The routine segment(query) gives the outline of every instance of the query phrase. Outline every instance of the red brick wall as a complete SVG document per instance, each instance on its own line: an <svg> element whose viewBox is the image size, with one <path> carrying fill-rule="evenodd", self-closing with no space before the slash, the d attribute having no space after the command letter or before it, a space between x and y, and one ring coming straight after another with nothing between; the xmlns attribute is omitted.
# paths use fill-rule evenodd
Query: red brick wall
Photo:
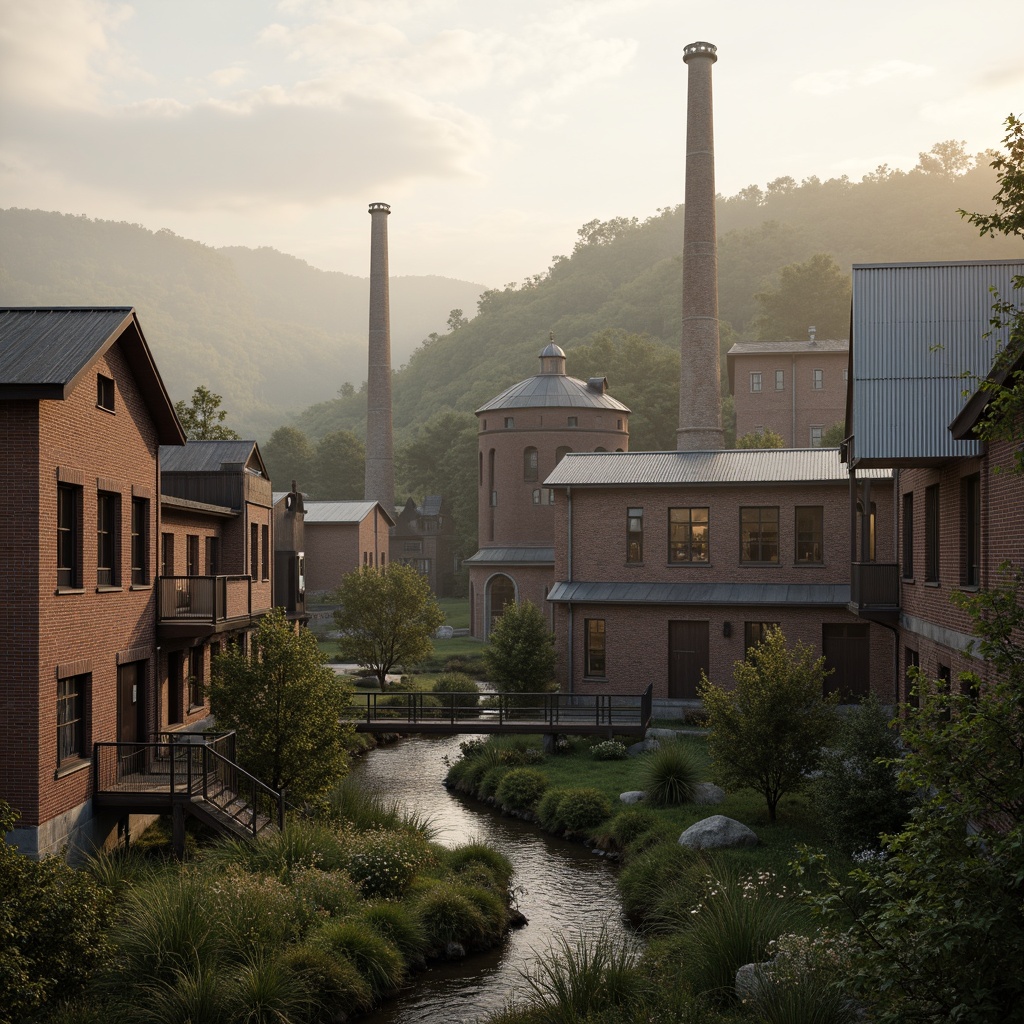
<svg viewBox="0 0 1024 1024"><path fill-rule="evenodd" d="M331 591L339 585L343 576L365 564L378 566L389 561L389 523L378 505L372 513L357 523L305 523L306 579L307 594L315 595Z"/></svg>
<svg viewBox="0 0 1024 1024"><path fill-rule="evenodd" d="M548 622L552 622L553 611L546 599L553 580L551 568L543 566L474 566L470 568L469 578L471 585L471 625L472 635L484 639L489 631L490 585L496 576L506 576L513 580L519 601L528 600L541 610Z"/></svg>

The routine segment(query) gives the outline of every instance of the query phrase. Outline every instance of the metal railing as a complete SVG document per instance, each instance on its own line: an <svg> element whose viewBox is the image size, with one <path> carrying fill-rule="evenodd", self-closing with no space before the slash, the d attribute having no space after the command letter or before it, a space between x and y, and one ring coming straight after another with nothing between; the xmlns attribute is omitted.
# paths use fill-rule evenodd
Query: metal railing
<svg viewBox="0 0 1024 1024"><path fill-rule="evenodd" d="M187 620L213 624L236 617L251 616L252 604L251 580L250 576L159 576L158 616L160 620Z"/></svg>
<svg viewBox="0 0 1024 1024"><path fill-rule="evenodd" d="M900 600L899 581L899 566L895 563L865 562L852 562L851 567L851 602L859 608L877 608L894 609L899 607Z"/></svg>

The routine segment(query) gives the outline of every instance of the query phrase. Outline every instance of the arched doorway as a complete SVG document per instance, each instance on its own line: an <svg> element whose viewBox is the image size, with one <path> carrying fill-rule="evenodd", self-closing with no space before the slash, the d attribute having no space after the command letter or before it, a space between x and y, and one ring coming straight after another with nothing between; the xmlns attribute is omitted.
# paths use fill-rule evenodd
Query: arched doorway
<svg viewBox="0 0 1024 1024"><path fill-rule="evenodd" d="M517 600L516 588L513 580L506 575L497 574L488 581L486 594L487 600L486 623L488 636L495 622L500 616L506 604L515 604Z"/></svg>

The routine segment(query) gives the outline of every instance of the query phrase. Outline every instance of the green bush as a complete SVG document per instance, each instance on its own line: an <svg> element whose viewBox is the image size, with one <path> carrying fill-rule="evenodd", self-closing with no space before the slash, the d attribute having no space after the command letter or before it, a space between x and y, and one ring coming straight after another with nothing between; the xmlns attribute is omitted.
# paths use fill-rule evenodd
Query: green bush
<svg viewBox="0 0 1024 1024"><path fill-rule="evenodd" d="M308 942L289 947L283 951L279 961L281 965L299 979L320 1011L311 1019L326 1024L335 1020L339 1011L350 1015L368 1009L373 1003L373 993L369 984L361 975L352 961L345 956L339 956L324 946Z"/></svg>
<svg viewBox="0 0 1024 1024"><path fill-rule="evenodd" d="M608 797L596 789L587 787L567 789L559 806L558 814L567 829L574 832L583 831L594 827L609 817L612 812L612 804Z"/></svg>
<svg viewBox="0 0 1024 1024"><path fill-rule="evenodd" d="M353 911L362 902L359 890L347 872L339 870L325 871L318 868L300 868L291 873L291 893L305 927L326 917L341 917Z"/></svg>
<svg viewBox="0 0 1024 1024"><path fill-rule="evenodd" d="M405 965L399 950L394 944L356 920L330 921L317 931L313 941L333 954L342 956L351 961L377 998L390 993L399 987L405 977Z"/></svg>
<svg viewBox="0 0 1024 1024"><path fill-rule="evenodd" d="M592 758L599 761L616 760L625 760L628 756L628 752L626 746L621 742L617 740L606 740L593 746L590 751Z"/></svg>
<svg viewBox="0 0 1024 1024"><path fill-rule="evenodd" d="M528 810L537 802L548 786L547 777L535 768L522 767L510 769L501 780L496 792L497 799L503 806L516 810Z"/></svg>
<svg viewBox="0 0 1024 1024"><path fill-rule="evenodd" d="M502 781L511 769L503 765L497 765L490 768L485 772L478 785L476 795L482 799L485 799L495 795Z"/></svg>
<svg viewBox="0 0 1024 1024"><path fill-rule="evenodd" d="M630 858L619 874L618 883L624 909L628 915L643 918L662 896L680 878L687 874L695 863L705 866L707 861L703 855L674 841L663 841L634 857Z"/></svg>
<svg viewBox="0 0 1024 1024"><path fill-rule="evenodd" d="M373 829L352 835L349 842L346 869L366 898L395 899L403 894L417 873L434 864L434 855L425 839L418 834L405 831Z"/></svg>
<svg viewBox="0 0 1024 1024"><path fill-rule="evenodd" d="M643 785L648 803L654 806L673 806L690 802L700 778L700 767L689 746L677 741L662 744L660 748L647 755L644 766Z"/></svg>
<svg viewBox="0 0 1024 1024"><path fill-rule="evenodd" d="M561 830L566 827L560 815L561 800L568 791L564 788L548 788L537 803L536 812L541 825L546 831L553 832Z"/></svg>
<svg viewBox="0 0 1024 1024"><path fill-rule="evenodd" d="M425 928L417 913L410 907L404 903L384 901L372 904L366 907L362 917L370 928L397 947L407 962L414 963L421 961L427 947L427 937Z"/></svg>
<svg viewBox="0 0 1024 1024"><path fill-rule="evenodd" d="M650 809L642 806L631 806L619 812L611 821L609 828L609 834L615 845L621 852L628 849L638 836L649 831L657 826L660 820L659 815Z"/></svg>
<svg viewBox="0 0 1024 1024"><path fill-rule="evenodd" d="M486 869L494 884L502 888L506 887L513 874L513 868L508 858L493 848L482 843L472 842L467 844L449 849L443 854L445 865L454 873L459 873L474 865L479 865Z"/></svg>
<svg viewBox="0 0 1024 1024"><path fill-rule="evenodd" d="M442 952L449 942L458 942L468 949L481 946L489 934L487 921L482 911L454 881L448 880L431 886L418 896L416 907L425 929L430 948Z"/></svg>
<svg viewBox="0 0 1024 1024"><path fill-rule="evenodd" d="M414 698L411 690L407 692L390 692L377 698L376 703L376 717L395 720L408 719L412 703L418 699L424 709L440 709L443 705L441 699L429 693L424 693ZM392 691L396 688L391 686Z"/></svg>
<svg viewBox="0 0 1024 1024"><path fill-rule="evenodd" d="M477 709L480 699L480 692L477 683L468 676L458 672L444 672L435 682L432 687L432 692L440 694L455 694L454 701L454 707L461 709ZM441 702L444 707L450 706L450 699L447 698Z"/></svg>
<svg viewBox="0 0 1024 1024"><path fill-rule="evenodd" d="M297 937L304 918L290 888L275 877L263 874L252 874L233 864L226 872L207 878L203 887L207 916L218 921L218 928L223 932L225 948L231 950L233 956L257 957L276 953L277 949Z"/></svg>

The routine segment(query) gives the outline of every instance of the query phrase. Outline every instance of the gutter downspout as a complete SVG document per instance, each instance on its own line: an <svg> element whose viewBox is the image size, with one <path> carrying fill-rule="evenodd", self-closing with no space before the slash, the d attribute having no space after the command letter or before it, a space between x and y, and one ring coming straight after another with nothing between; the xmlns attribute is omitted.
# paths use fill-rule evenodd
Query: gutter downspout
<svg viewBox="0 0 1024 1024"><path fill-rule="evenodd" d="M791 444L794 448L798 447L796 436L796 362L794 353L791 357L791 402L792 406L791 423Z"/></svg>
<svg viewBox="0 0 1024 1024"><path fill-rule="evenodd" d="M571 583L573 579L573 511L571 486L566 488L567 510L567 582ZM573 656L574 644L574 618L572 601L568 605L568 652L567 657L568 687L570 696L574 694L574 660Z"/></svg>

